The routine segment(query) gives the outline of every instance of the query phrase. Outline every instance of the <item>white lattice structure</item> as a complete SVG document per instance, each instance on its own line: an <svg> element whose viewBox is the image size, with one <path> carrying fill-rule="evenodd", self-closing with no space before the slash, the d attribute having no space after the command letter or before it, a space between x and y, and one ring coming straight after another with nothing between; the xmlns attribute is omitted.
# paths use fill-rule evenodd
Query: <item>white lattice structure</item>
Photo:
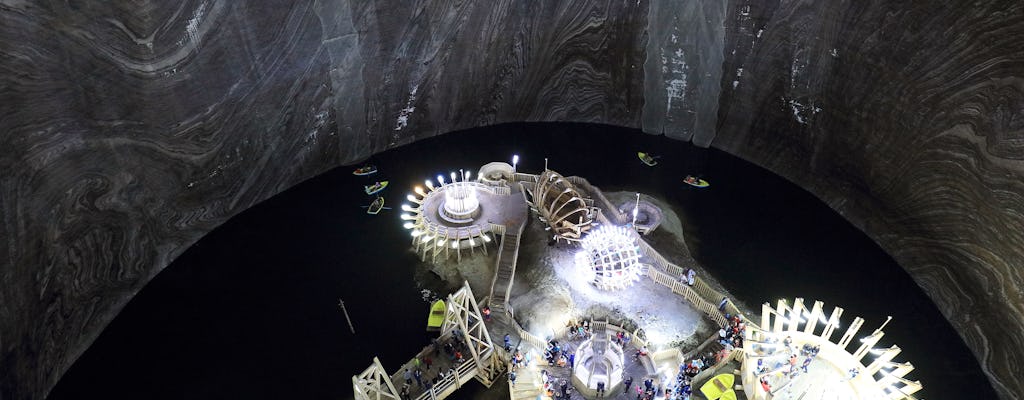
<svg viewBox="0 0 1024 400"><path fill-rule="evenodd" d="M546 169L538 178L530 194L530 206L533 211L537 212L541 221L549 225L546 230L552 231L554 240L579 241L586 232L593 227L594 210L590 205L593 201L582 196L568 180L556 172Z"/></svg>
<svg viewBox="0 0 1024 400"><path fill-rule="evenodd" d="M823 303L816 300L810 310L806 307L802 298L796 298L790 307L785 300L779 300L775 308L768 303L763 304L759 331L748 327L742 366L744 390L749 399L770 399L827 398L850 399L915 399L914 394L923 388L920 382L907 380L905 376L915 368L910 362L900 363L892 361L901 351L898 346L875 347L884 335L883 329L891 317L870 334L859 338L857 347L854 351L847 350L865 321L857 316L837 340L832 340L839 327L843 308L835 307L827 317L823 311ZM813 357L797 356L797 366L793 368L788 360L805 346L818 347L817 355ZM761 387L762 378L770 387L770 394ZM810 360L805 371L802 365L804 360Z"/></svg>
<svg viewBox="0 0 1024 400"><path fill-rule="evenodd" d="M602 289L611 290L621 289L629 286L639 279L641 268L639 260L640 255L635 236L626 228L606 225L592 231L581 241L582 249L576 256L576 264L596 286Z"/></svg>
<svg viewBox="0 0 1024 400"><path fill-rule="evenodd" d="M472 359L476 362L479 370L475 377L485 385L490 386L499 375L503 372L504 364L494 347L477 302L467 281L463 287L454 293L449 295L446 304L446 312L441 331L443 335L453 334L456 329L463 336Z"/></svg>
<svg viewBox="0 0 1024 400"><path fill-rule="evenodd" d="M482 314L468 283L464 281L464 287L447 297L445 318L442 325L441 338L445 340L449 337L456 336L466 344L469 357L465 362L454 366L455 373L444 378L432 391L420 394L416 399L443 399L474 378L489 387L505 372L506 365L502 357L505 353L499 349L495 349L483 320ZM400 400L399 396L392 379L401 379L400 373L392 376L387 373L376 356L370 367L360 374L352 377L355 400ZM419 355L434 351L428 347Z"/></svg>
<svg viewBox="0 0 1024 400"><path fill-rule="evenodd" d="M357 375L352 377L354 393L355 400L377 400L390 399L399 400L399 393L377 357L374 357L373 362L365 371Z"/></svg>

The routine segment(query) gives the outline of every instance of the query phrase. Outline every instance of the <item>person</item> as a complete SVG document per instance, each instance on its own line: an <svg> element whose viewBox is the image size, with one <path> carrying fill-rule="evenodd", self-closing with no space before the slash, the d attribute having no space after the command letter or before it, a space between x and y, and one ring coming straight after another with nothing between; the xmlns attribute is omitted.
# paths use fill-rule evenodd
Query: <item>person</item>
<svg viewBox="0 0 1024 400"><path fill-rule="evenodd" d="M403 378L405 381L405 385L410 385L412 381L413 376L412 373L409 368L406 368L403 374Z"/></svg>
<svg viewBox="0 0 1024 400"><path fill-rule="evenodd" d="M511 338L509 334L505 334L504 337L504 348L507 353L511 350Z"/></svg>
<svg viewBox="0 0 1024 400"><path fill-rule="evenodd" d="M695 278L696 272L695 270L691 268L687 274L687 283L690 287L691 286L695 283Z"/></svg>
<svg viewBox="0 0 1024 400"><path fill-rule="evenodd" d="M485 306L482 311L485 321L488 321L489 323L491 316L491 311L489 307L490 306Z"/></svg>
<svg viewBox="0 0 1024 400"><path fill-rule="evenodd" d="M597 396L599 397L603 397L605 389L605 383L603 382L598 382L597 385Z"/></svg>
<svg viewBox="0 0 1024 400"><path fill-rule="evenodd" d="M509 377L510 385L514 387L515 385L516 379L517 377L515 372L509 372Z"/></svg>
<svg viewBox="0 0 1024 400"><path fill-rule="evenodd" d="M624 390L623 394L628 393L631 386L633 382L633 378L632 376L628 376L626 380L624 382Z"/></svg>
<svg viewBox="0 0 1024 400"><path fill-rule="evenodd" d="M723 297L720 302L718 307L721 312L725 312L726 306L728 303L728 299L727 297Z"/></svg>

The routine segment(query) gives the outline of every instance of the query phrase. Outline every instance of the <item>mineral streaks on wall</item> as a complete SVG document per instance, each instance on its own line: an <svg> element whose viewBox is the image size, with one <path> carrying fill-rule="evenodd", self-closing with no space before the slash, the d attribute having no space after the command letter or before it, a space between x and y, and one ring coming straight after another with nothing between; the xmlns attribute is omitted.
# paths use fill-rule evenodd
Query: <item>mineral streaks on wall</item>
<svg viewBox="0 0 1024 400"><path fill-rule="evenodd" d="M0 122L0 278L0 396L6 399L41 398L135 292L194 241L230 216L279 191L336 164L339 154L327 75L328 59L319 46L300 45L320 42L319 19L307 5L245 4L220 0L172 2L0 2L0 104L4 105Z"/></svg>
<svg viewBox="0 0 1024 400"><path fill-rule="evenodd" d="M648 36L644 66L644 101L642 123L643 130L650 133L663 134L676 139L691 141L700 146L708 146L714 138L716 128L722 76L723 53L725 46L725 21L728 2L704 0L688 1L675 0L651 2L648 17Z"/></svg>
<svg viewBox="0 0 1024 400"><path fill-rule="evenodd" d="M1024 106L1024 3L1007 1L898 4L881 0L822 2L763 0L711 1L525 0L400 2L332 0L259 2L141 0L80 3L0 1L0 172L0 358L0 397L40 398L121 307L146 281L206 232L241 210L321 171L412 141L452 130L513 121L577 121L636 127L703 145L710 143L767 167L813 191L879 241L928 290L980 358L1005 399L1024 392L1024 384L1011 374L1024 368L1020 264L1024 265L1022 229Z"/></svg>
<svg viewBox="0 0 1024 400"><path fill-rule="evenodd" d="M362 57L360 36L353 21L353 11L348 1L330 0L315 0L314 9L322 27L321 45L329 57L329 85L338 137L339 162L352 163L374 153L372 136L366 131L367 99L367 89L362 78L365 62Z"/></svg>
<svg viewBox="0 0 1024 400"><path fill-rule="evenodd" d="M351 2L353 21L360 33L361 59L376 67L364 69L361 75L366 92L366 128L375 139L374 152L447 131L511 121L569 121L610 123L627 126L639 126L642 71L630 68L643 59L643 32L635 27L643 25L647 14L646 3L611 1L500 1L443 2L413 7L397 7L387 2Z"/></svg>
<svg viewBox="0 0 1024 400"><path fill-rule="evenodd" d="M822 3L738 1L731 9L725 73L742 70L740 84L726 86L720 115L722 124L714 145L771 169L812 191L879 242L924 288L974 352L1002 398L1015 398L1024 391L1024 383L1013 373L1024 367L1024 317L1024 278L1019 271L1024 261L1024 139L1024 32L1024 2L987 1L905 5L881 1L847 2L838 7Z"/></svg>

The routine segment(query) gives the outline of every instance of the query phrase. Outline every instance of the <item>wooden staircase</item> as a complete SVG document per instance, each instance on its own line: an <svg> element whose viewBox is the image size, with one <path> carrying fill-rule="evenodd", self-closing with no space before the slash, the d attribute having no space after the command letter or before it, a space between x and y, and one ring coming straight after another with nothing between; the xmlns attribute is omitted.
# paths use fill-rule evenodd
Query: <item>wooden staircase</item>
<svg viewBox="0 0 1024 400"><path fill-rule="evenodd" d="M495 276L492 283L489 306L494 313L506 311L506 307L512 284L514 280L518 249L520 242L520 234L509 232L502 236L500 249Z"/></svg>

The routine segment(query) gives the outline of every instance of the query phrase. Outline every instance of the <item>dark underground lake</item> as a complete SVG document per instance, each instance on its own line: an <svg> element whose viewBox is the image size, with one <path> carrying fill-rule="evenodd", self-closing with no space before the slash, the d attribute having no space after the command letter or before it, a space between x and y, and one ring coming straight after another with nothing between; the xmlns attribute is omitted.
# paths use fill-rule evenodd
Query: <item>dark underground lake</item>
<svg viewBox="0 0 1024 400"><path fill-rule="evenodd" d="M866 319L862 333L869 332L892 315L881 345L899 344L903 351L895 361L911 361L916 368L907 378L924 383L918 398L995 398L995 394L968 348L910 276L871 240L811 194L768 171L723 152L623 128L587 124L541 123L501 125L456 132L422 140L371 157L381 171L371 179L351 175L355 166L338 168L302 183L230 219L186 251L139 292L68 371L49 395L50 399L106 398L121 399L306 398L352 398L352 376L365 369L376 355L391 373L430 341L421 324L429 307L413 274L420 261L413 253L397 207L414 185L437 174L461 168L473 171L490 161L506 161L518 153L520 172L540 172L547 157L551 168L567 176L578 174L605 191L637 191L669 201L682 220L687 242L696 259L748 307L795 296L845 308L844 321L860 315ZM393 209L371 217L360 207L370 202L361 187L379 178L392 182L384 193ZM681 182L687 174L699 174L712 183L709 189L694 189ZM637 150L660 154L659 165L652 168L638 162ZM455 399L479 398L485 390L474 384L456 392ZM357 332L353 335L336 303L343 298Z"/></svg>

